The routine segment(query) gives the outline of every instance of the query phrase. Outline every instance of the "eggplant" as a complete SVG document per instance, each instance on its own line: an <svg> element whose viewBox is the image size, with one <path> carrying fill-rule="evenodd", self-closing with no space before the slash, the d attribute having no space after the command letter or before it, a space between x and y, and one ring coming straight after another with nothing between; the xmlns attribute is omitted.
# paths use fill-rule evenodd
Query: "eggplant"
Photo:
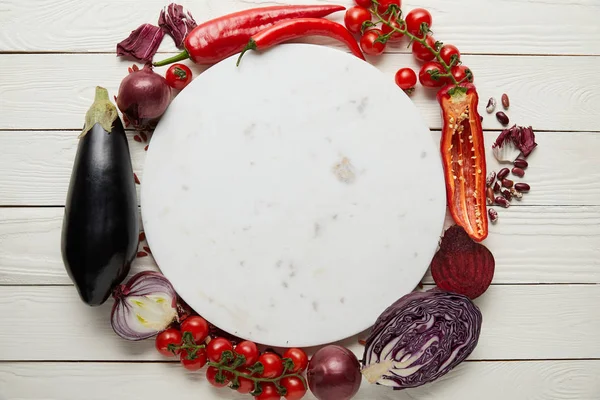
<svg viewBox="0 0 600 400"><path fill-rule="evenodd" d="M136 190L128 144L123 125L118 115L116 108L110 101L106 89L97 86L94 103L87 112L85 124L79 143L70 181L63 222L61 248L64 265L82 300L90 306L97 306L103 304L111 294L114 288L125 278L136 255L139 238L139 222Z"/></svg>

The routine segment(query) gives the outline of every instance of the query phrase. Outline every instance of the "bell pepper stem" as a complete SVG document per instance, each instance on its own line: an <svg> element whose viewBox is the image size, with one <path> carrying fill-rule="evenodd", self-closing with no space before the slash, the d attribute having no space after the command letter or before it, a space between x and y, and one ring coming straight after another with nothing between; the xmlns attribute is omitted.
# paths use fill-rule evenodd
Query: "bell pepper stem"
<svg viewBox="0 0 600 400"><path fill-rule="evenodd" d="M185 49L184 51L172 57L156 62L153 63L153 66L158 67L167 65L175 62L184 60L189 58L189 54Z"/></svg>
<svg viewBox="0 0 600 400"><path fill-rule="evenodd" d="M257 48L257 43L253 40L255 39L250 39L250 40L246 46L244 48L240 54L236 63L236 67L239 67L241 60L244 54L249 50L256 50Z"/></svg>

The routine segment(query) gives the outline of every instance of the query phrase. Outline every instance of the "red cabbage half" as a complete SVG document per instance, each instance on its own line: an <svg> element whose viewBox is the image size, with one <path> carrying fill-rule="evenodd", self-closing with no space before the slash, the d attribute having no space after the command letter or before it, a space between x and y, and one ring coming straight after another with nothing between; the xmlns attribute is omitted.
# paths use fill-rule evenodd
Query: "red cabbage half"
<svg viewBox="0 0 600 400"><path fill-rule="evenodd" d="M447 373L469 356L476 346L479 338L482 321L482 315L479 309L468 297L435 289L425 292L413 292L403 297L386 309L376 322L366 342L362 373L370 382L399 389L414 388L435 380Z"/></svg>

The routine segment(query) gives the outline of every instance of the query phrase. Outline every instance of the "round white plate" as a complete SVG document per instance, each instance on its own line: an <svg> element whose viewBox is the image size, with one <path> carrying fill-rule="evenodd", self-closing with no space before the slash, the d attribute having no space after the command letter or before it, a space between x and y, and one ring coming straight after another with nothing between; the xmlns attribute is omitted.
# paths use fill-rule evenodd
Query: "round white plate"
<svg viewBox="0 0 600 400"><path fill-rule="evenodd" d="M185 301L211 322L232 334L273 346L309 346L340 340L368 328L389 304L414 289L426 271L441 235L445 211L445 190L437 146L413 103L388 77L369 64L339 50L313 45L287 44L261 54L249 52L237 68L234 56L201 73L173 102L156 129L147 156L141 193L143 221L148 241L159 267Z"/></svg>

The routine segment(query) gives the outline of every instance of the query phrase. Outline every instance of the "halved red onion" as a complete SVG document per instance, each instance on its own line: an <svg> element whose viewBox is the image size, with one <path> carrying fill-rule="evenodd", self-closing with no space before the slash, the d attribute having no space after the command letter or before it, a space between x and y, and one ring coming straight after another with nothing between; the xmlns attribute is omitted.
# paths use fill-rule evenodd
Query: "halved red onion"
<svg viewBox="0 0 600 400"><path fill-rule="evenodd" d="M177 295L171 284L162 274L152 271L144 271L133 276L126 284L118 286L113 293L115 301L111 314L111 325L116 334L125 339L136 341L148 338L167 328L177 318Z"/></svg>

